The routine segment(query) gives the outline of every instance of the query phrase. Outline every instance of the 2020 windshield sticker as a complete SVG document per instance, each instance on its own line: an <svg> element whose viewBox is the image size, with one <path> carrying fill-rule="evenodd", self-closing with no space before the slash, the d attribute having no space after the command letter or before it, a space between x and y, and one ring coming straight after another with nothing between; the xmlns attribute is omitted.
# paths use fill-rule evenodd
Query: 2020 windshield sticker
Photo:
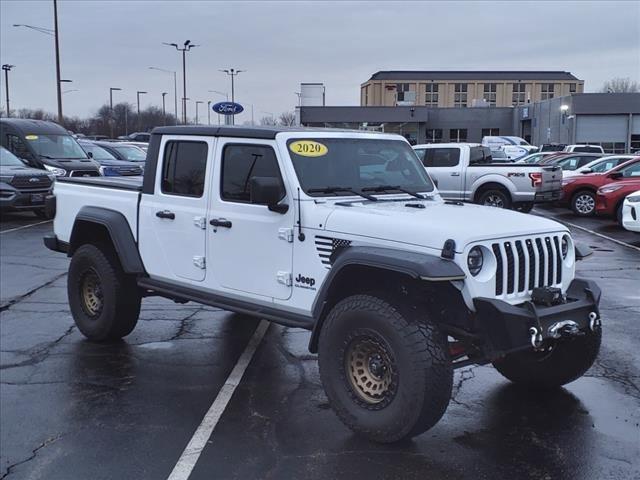
<svg viewBox="0 0 640 480"><path fill-rule="evenodd" d="M325 155L329 152L327 146L319 142L314 141L310 140L299 140L289 144L289 150L297 155L308 157L320 157Z"/></svg>

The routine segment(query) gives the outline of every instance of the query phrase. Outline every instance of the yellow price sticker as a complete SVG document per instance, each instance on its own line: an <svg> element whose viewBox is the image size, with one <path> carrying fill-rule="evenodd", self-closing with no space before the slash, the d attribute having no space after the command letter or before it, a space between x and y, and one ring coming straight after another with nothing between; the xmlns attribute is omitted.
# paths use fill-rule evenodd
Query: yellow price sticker
<svg viewBox="0 0 640 480"><path fill-rule="evenodd" d="M289 146L290 151L298 155L308 157L318 157L326 155L328 152L327 146L321 143L315 141L307 140L302 140L293 142Z"/></svg>
<svg viewBox="0 0 640 480"><path fill-rule="evenodd" d="M38 138L38 136L36 135L27 135L24 137L28 140L37 140Z"/></svg>

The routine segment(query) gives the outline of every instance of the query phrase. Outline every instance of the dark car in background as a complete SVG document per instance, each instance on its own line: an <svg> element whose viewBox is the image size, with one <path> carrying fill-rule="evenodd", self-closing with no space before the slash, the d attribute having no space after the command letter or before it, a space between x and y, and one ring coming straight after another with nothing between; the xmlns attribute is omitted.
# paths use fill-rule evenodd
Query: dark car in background
<svg viewBox="0 0 640 480"><path fill-rule="evenodd" d="M30 168L16 156L3 147L0 147L0 211L20 211L27 210L32 211L39 217L46 218L45 205L45 197L51 193L54 181L54 175L39 169Z"/></svg>
<svg viewBox="0 0 640 480"><path fill-rule="evenodd" d="M108 151L94 142L80 140L79 143L88 156L100 164L99 170L102 175L107 176L138 176L143 174L143 167L141 162L133 162L118 159Z"/></svg>
<svg viewBox="0 0 640 480"><path fill-rule="evenodd" d="M598 159L604 156L604 154L598 153L560 153L556 155L551 155L543 159L537 163L544 165L557 165L561 167L563 171L572 171L582 167L593 161Z"/></svg>
<svg viewBox="0 0 640 480"><path fill-rule="evenodd" d="M133 132L133 133L123 136L118 137L119 140L149 143L151 135L150 133L146 132Z"/></svg>
<svg viewBox="0 0 640 480"><path fill-rule="evenodd" d="M55 123L41 120L2 118L0 122L0 144L31 167L48 171L57 176L84 177L100 176L99 165L88 157L75 138L69 134L67 130Z"/></svg>
<svg viewBox="0 0 640 480"><path fill-rule="evenodd" d="M114 141L102 141L93 143L101 147L114 156L117 160L123 160L132 162L143 163L146 161L146 153L140 148L132 145L128 145L125 143Z"/></svg>

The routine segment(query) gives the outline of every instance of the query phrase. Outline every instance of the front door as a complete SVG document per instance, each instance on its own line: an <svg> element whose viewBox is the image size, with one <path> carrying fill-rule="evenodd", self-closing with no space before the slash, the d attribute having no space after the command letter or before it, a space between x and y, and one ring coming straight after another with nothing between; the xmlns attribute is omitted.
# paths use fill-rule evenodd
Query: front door
<svg viewBox="0 0 640 480"><path fill-rule="evenodd" d="M210 288L248 293L264 299L288 299L292 290L292 268L294 211L291 192L286 191L281 166L278 161L277 146L275 141L226 139L219 138L216 158L220 158L221 166L216 169L207 226L209 247L215 265ZM290 207L286 213L271 212L267 205L252 203L250 188L252 177L269 177L277 179L282 186L281 204L287 203Z"/></svg>
<svg viewBox="0 0 640 480"><path fill-rule="evenodd" d="M446 199L451 199L458 200L463 198L463 180L460 163L460 148L441 148L430 148L425 150L425 154L423 159L423 163L430 176L437 181L439 193Z"/></svg>
<svg viewBox="0 0 640 480"><path fill-rule="evenodd" d="M204 281L207 266L205 258L207 226L206 220L207 202L212 166L214 139L207 137L183 136L179 137L165 136L162 140L157 170L154 195L143 195L140 206L140 226L141 252L144 263L150 276L161 279L177 281Z"/></svg>

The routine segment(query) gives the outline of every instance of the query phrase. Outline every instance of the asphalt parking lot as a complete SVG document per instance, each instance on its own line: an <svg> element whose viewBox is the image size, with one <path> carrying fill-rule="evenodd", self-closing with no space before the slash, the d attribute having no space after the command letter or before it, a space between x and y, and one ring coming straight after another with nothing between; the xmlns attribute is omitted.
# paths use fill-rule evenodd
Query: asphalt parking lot
<svg viewBox="0 0 640 480"><path fill-rule="evenodd" d="M433 429L411 441L391 446L375 445L357 438L341 424L329 407L320 383L316 358L307 351L309 332L271 325L203 449L190 478L251 479L331 478L430 479L640 479L640 262L640 235L623 231L612 222L599 219L578 219L559 208L533 211L569 223L575 238L590 245L596 252L578 265L578 275L597 280L603 290L604 339L599 359L585 377L553 393L538 394L512 386L489 366L463 368L455 373L454 396L444 417ZM106 346L86 342L74 326L66 300L66 257L44 249L41 238L52 226L26 214L5 216L0 224L0 390L1 440L0 479L167 479L226 381L261 322L196 304L179 305L164 299L145 299L138 328L123 341Z"/></svg>

